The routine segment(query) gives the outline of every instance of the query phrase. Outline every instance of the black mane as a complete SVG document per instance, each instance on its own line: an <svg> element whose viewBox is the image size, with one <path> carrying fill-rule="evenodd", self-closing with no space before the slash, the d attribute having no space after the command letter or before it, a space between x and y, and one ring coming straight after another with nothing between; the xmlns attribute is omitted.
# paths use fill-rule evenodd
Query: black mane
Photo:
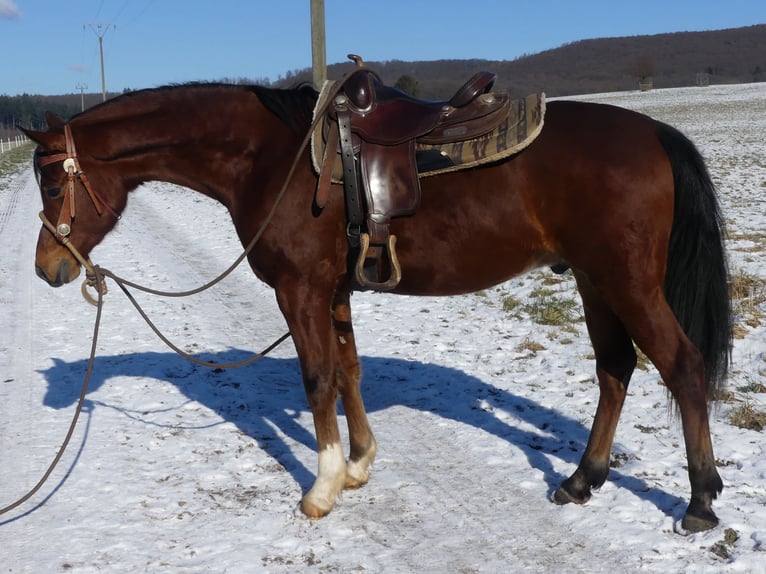
<svg viewBox="0 0 766 574"><path fill-rule="evenodd" d="M318 93L312 86L305 84L288 89L272 88L258 85L244 84L231 84L215 82L188 82L190 83L172 84L128 92L96 105L76 115L72 119L85 114L91 114L99 110L144 94L153 93L160 94L177 90L204 89L223 91L234 90L248 91L255 94L266 108L296 132L305 133L311 123L314 106L318 97Z"/></svg>
<svg viewBox="0 0 766 574"><path fill-rule="evenodd" d="M299 133L304 133L312 123L313 117L313 110L319 94L311 85L305 84L295 88L285 89L268 88L256 85L248 86L259 98L266 108L277 116L292 129Z"/></svg>

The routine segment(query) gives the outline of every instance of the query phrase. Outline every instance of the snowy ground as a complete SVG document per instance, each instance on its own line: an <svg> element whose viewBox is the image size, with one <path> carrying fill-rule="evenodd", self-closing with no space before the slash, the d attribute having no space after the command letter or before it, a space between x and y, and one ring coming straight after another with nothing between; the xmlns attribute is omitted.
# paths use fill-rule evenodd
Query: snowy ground
<svg viewBox="0 0 766 574"><path fill-rule="evenodd" d="M585 507L549 503L551 493L574 469L586 443L598 397L590 346L581 319L560 327L539 325L525 306L549 287L558 301L575 297L572 279L539 271L475 295L439 299L356 294L353 299L359 348L363 358L365 399L380 448L369 485L344 495L332 515L314 522L297 513L297 502L312 483L316 466L315 441L292 344L285 343L266 359L242 370L221 371L198 367L175 355L156 340L116 288L107 297L93 383L74 441L51 480L31 502L0 519L0 571L9 573L172 572L766 572L766 461L763 432L734 427L728 416L744 403L765 412L763 295L766 278L764 207L766 188L766 87L765 83L588 96L584 98L638 109L681 128L698 143L720 188L729 229L732 269L753 279L752 304L739 314L729 400L719 404L710 423L725 490L714 506L722 524L710 532L684 536L677 533L689 494L680 426L667 410L666 393L653 369L636 371L618 432L610 478ZM19 168L0 179L0 235L4 249L0 281L0 508L37 482L62 440L78 395L89 352L94 312L79 296L79 285L53 290L35 277L32 267L40 202L31 171ZM94 261L126 277L161 288L194 287L223 270L241 249L222 209L199 195L164 184L150 184L136 192L118 229L93 254ZM243 268L213 292L182 301L139 297L159 325L184 349L219 362L238 360L267 345L286 330L271 291ZM191 261L211 261L210 268L200 269ZM507 312L502 304L515 300L519 305Z"/></svg>

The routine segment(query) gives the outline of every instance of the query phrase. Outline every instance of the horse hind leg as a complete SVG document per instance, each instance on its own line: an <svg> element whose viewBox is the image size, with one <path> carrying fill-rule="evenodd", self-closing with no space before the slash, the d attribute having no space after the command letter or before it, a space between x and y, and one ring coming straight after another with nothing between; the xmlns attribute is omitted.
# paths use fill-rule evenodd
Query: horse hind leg
<svg viewBox="0 0 766 574"><path fill-rule="evenodd" d="M576 470L553 494L553 501L559 504L573 503L582 504L589 500L592 488L598 488L604 483L608 475L611 450L618 421L626 395L628 384L636 363L636 355L631 338L620 321L584 277L578 276L578 285L583 301L587 326L596 357L596 368L600 391L599 402L586 449Z"/></svg>
<svg viewBox="0 0 766 574"><path fill-rule="evenodd" d="M707 404L707 393L703 357L684 332L660 290L645 290L656 295L639 299L624 297L618 300L620 317L626 318L625 325L637 345L654 364L677 404L681 418L686 449L691 490L691 499L681 525L684 530L694 532L710 529L718 524L718 519L712 509L712 502L724 487L716 468L709 428Z"/></svg>
<svg viewBox="0 0 766 574"><path fill-rule="evenodd" d="M666 336L662 337L658 332L637 335L636 342L656 366L677 404L681 418L687 456L688 472L691 488L691 498L681 525L687 532L696 532L712 528L718 524L718 519L712 509L712 502L723 489L723 484L716 467L709 427L706 385L703 360L700 353L683 332L669 308L665 306L666 312L664 316L660 315L651 323L656 323L661 316L664 320Z"/></svg>
<svg viewBox="0 0 766 574"><path fill-rule="evenodd" d="M355 343L348 292L337 294L333 306L333 323L334 341L337 347L338 368L337 373L338 382L349 431L350 453L347 464L344 488L359 488L369 481L369 468L374 460L377 448L375 439L369 425L360 390L361 370Z"/></svg>

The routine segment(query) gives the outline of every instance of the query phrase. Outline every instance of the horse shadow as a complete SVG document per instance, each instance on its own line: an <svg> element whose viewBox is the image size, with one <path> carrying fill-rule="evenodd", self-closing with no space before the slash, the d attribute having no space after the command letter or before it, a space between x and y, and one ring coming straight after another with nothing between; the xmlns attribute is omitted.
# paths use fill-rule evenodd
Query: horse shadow
<svg viewBox="0 0 766 574"><path fill-rule="evenodd" d="M498 437L519 449L532 467L541 471L550 496L567 477L553 468L552 457L577 465L587 443L590 430L579 422L555 410L492 385L460 370L423 362L381 357L361 357L366 411L371 415L399 405L471 426ZM188 400L202 404L220 416L221 421L233 423L288 472L306 493L316 477L295 455L285 437L316 451L315 435L296 421L301 414L308 411L297 358L264 358L244 368L228 370L198 366L174 353L141 352L99 357L95 359L89 390L90 395L112 377L147 377L172 383ZM43 405L56 409L68 408L77 402L88 360L68 362L53 358L53 366L40 372L48 383ZM612 468L608 479L652 504L676 521L682 518L685 508L684 500L638 478L626 475ZM196 355L201 359L222 364L236 362L251 356L249 351L230 349L221 353ZM84 409L113 408L145 424L160 424L151 421L146 412L133 411L88 398Z"/></svg>

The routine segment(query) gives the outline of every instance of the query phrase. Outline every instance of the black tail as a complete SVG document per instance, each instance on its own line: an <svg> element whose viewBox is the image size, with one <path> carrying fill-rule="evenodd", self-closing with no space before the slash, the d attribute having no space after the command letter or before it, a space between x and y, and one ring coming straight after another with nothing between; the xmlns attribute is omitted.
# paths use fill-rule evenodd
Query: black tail
<svg viewBox="0 0 766 574"><path fill-rule="evenodd" d="M664 124L659 124L658 137L668 156L672 167L675 189L675 202L673 224L670 238L665 287L666 298L685 332L701 353L704 360L708 399L713 398L719 394L727 376L732 340L732 315L729 293L729 274L724 245L724 224L718 202L716 190L702 157L692 142L676 129Z"/></svg>

